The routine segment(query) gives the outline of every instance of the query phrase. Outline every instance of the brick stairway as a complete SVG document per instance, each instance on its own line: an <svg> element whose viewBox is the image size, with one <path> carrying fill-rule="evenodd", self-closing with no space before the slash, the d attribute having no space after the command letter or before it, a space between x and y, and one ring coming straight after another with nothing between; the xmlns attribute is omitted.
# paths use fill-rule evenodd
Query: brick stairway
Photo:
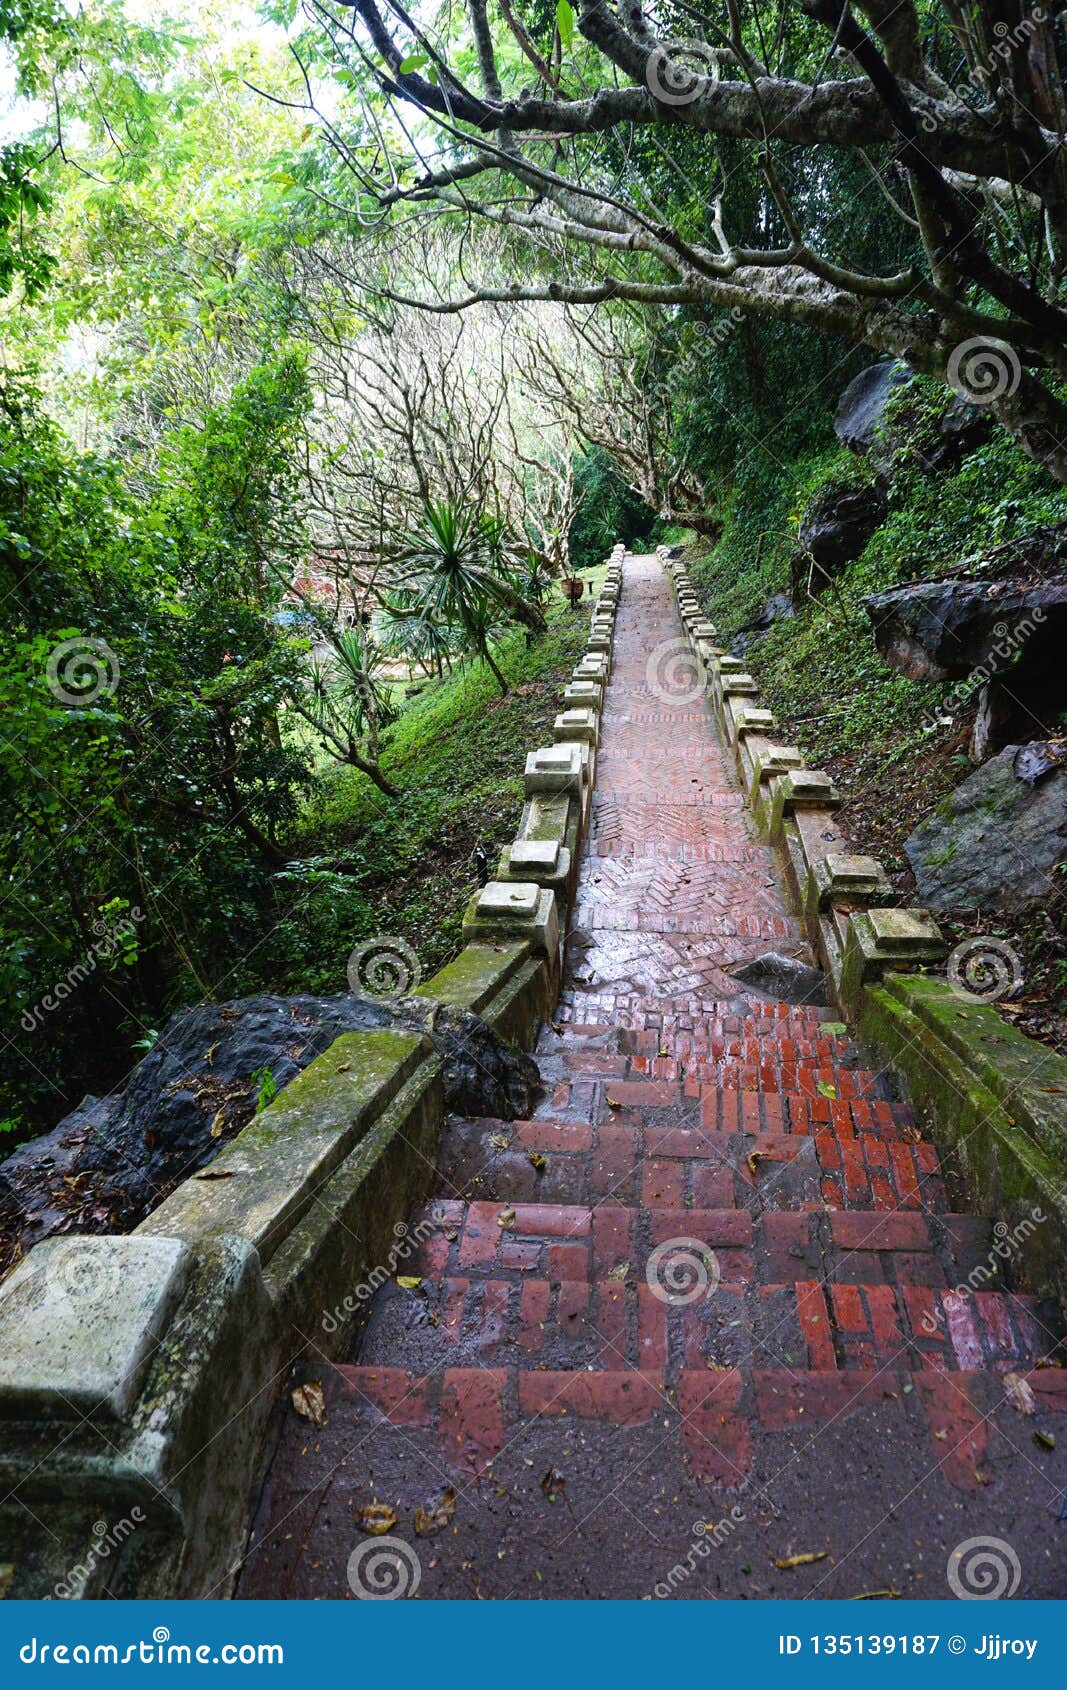
<svg viewBox="0 0 1067 1690"><path fill-rule="evenodd" d="M285 1414L239 1592L246 1596L342 1596L365 1505L387 1503L420 1562L420 1595L461 1597L949 1595L945 1567L955 1545L979 1533L1006 1541L1024 1562L1019 1595L1063 1595L1060 1512L1067 1472L1055 1416L1067 1406L1057 1312L1002 1283L994 1220L952 1212L937 1154L886 1073L874 1071L831 1010L769 1001L740 991L730 971L772 949L812 963L800 926L785 908L771 852L758 843L703 704L657 687L648 656L681 634L655 559L627 558L592 810L558 1015L538 1046L545 1098L531 1122L451 1121L440 1149L438 1199L428 1208L419 1259L376 1293L351 1366L307 1365L326 1391L325 1427ZM1015 1373L1031 1386L1035 1413L1015 1408L1003 1378ZM445 1497L436 1532L419 1536L415 1514Z"/></svg>

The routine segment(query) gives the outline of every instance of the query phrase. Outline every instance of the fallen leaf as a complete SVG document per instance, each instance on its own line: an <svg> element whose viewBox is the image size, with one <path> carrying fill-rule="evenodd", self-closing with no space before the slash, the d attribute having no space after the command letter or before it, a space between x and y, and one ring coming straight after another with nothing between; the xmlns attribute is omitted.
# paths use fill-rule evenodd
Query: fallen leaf
<svg viewBox="0 0 1067 1690"><path fill-rule="evenodd" d="M607 1274L608 1279L614 1281L623 1281L629 1276L631 1264L627 1261L623 1261L616 1264Z"/></svg>
<svg viewBox="0 0 1067 1690"><path fill-rule="evenodd" d="M754 1178L758 1173L759 1165L761 1161L774 1159L770 1152L760 1151L753 1150L746 1159L746 1163L750 1173Z"/></svg>
<svg viewBox="0 0 1067 1690"><path fill-rule="evenodd" d="M345 1063L340 1065L336 1068L335 1072L339 1074L345 1073L349 1071L351 1067L351 1063Z"/></svg>
<svg viewBox="0 0 1067 1690"><path fill-rule="evenodd" d="M883 1589L863 1592L858 1594L849 1600L857 1601L880 1599L900 1599L902 1593L891 1586Z"/></svg>
<svg viewBox="0 0 1067 1690"><path fill-rule="evenodd" d="M222 1105L217 1111L212 1121L210 1129L210 1136L214 1139L219 1138L224 1130L225 1126L225 1105Z"/></svg>
<svg viewBox="0 0 1067 1690"><path fill-rule="evenodd" d="M396 1275L396 1282L400 1287L406 1290L412 1290L418 1288L423 1282L421 1276Z"/></svg>
<svg viewBox="0 0 1067 1690"><path fill-rule="evenodd" d="M808 1565L820 1562L824 1559L828 1558L829 1552L806 1552L787 1557L775 1559L774 1564L779 1570L790 1570L800 1566Z"/></svg>
<svg viewBox="0 0 1067 1690"><path fill-rule="evenodd" d="M322 1384L318 1381L310 1381L292 1390L291 1396L292 1405L296 1413L319 1427L325 1426L326 1422L325 1402Z"/></svg>
<svg viewBox="0 0 1067 1690"><path fill-rule="evenodd" d="M425 1509L421 1506L416 1507L413 1516L414 1529L417 1535L426 1536L432 1535L446 1527L454 1516L456 1503L456 1491L449 1487L441 1491L436 1500L429 1508Z"/></svg>
<svg viewBox="0 0 1067 1690"><path fill-rule="evenodd" d="M515 1222L515 1209L510 1207L502 1210L497 1217L497 1225L502 1229L508 1229L514 1226Z"/></svg>
<svg viewBox="0 0 1067 1690"><path fill-rule="evenodd" d="M234 1176L235 1170L210 1167L193 1175L196 1179L205 1181L226 1179Z"/></svg>
<svg viewBox="0 0 1067 1690"><path fill-rule="evenodd" d="M375 1536L387 1534L396 1526L398 1519L396 1511L391 1505L374 1501L356 1511L355 1520L359 1529L369 1535Z"/></svg>
<svg viewBox="0 0 1067 1690"><path fill-rule="evenodd" d="M608 1095L605 1100L608 1107L613 1110L620 1110L623 1106L621 1102Z"/></svg>
<svg viewBox="0 0 1067 1690"><path fill-rule="evenodd" d="M1021 1413L1029 1416L1036 1413L1036 1402L1032 1389L1027 1381L1019 1375L1012 1372L1004 1375L1003 1382L1006 1394L1011 1406Z"/></svg>
<svg viewBox="0 0 1067 1690"><path fill-rule="evenodd" d="M528 1158L533 1167L539 1171L543 1170L547 1165L547 1160L545 1156L538 1152L528 1151Z"/></svg>
<svg viewBox="0 0 1067 1690"><path fill-rule="evenodd" d="M846 1024L842 1022L827 1022L820 1025L820 1032L827 1035L845 1035L849 1032Z"/></svg>
<svg viewBox="0 0 1067 1690"><path fill-rule="evenodd" d="M511 1141L509 1136L502 1132L495 1132L490 1134L488 1140L489 1144L495 1148L503 1150L509 1148Z"/></svg>
<svg viewBox="0 0 1067 1690"><path fill-rule="evenodd" d="M817 1081L817 1090L819 1095L831 1099L837 1099L838 1094L836 1087L829 1082L825 1081Z"/></svg>
<svg viewBox="0 0 1067 1690"><path fill-rule="evenodd" d="M444 1237L451 1242L455 1241L459 1235L459 1228L450 1223L442 1226L441 1230Z"/></svg>
<svg viewBox="0 0 1067 1690"><path fill-rule="evenodd" d="M1039 1429L1034 1432L1034 1438L1037 1443L1050 1450L1055 1449L1056 1445L1056 1440L1053 1434L1043 1430Z"/></svg>

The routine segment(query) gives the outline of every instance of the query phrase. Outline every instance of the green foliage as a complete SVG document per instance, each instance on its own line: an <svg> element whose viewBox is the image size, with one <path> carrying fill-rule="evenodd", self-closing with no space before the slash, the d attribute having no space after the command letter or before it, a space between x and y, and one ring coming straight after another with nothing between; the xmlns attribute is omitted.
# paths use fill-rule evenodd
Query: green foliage
<svg viewBox="0 0 1067 1690"><path fill-rule="evenodd" d="M91 1084L98 1088L122 1074L132 1041L161 1012L224 981L260 919L272 872L285 858L278 839L294 823L311 775L307 752L280 740L277 715L295 682L297 656L265 612L277 592L262 570L261 546L286 485L270 446L289 427L291 393L277 389L274 434L264 416L246 432L246 394L193 435L178 430L159 455L166 474L128 487L115 464L70 450L26 383L9 377L0 386L0 701L6 724L0 751L0 871L6 891L0 902L0 992L10 1023L21 1022L25 1035L6 1065L0 1092L11 1113L31 1123L52 1118ZM101 964L100 929L117 937Z"/></svg>
<svg viewBox="0 0 1067 1690"><path fill-rule="evenodd" d="M592 447L578 456L575 465L575 488L583 499L570 529L569 542L571 566L578 571L601 564L618 540L631 547L652 549L661 539L662 525L658 518L627 484L608 455L600 448Z"/></svg>

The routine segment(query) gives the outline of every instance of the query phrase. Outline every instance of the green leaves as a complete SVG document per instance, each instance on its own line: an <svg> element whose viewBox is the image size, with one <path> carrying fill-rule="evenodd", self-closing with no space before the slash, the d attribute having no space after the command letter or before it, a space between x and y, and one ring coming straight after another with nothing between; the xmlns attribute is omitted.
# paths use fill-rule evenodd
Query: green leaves
<svg viewBox="0 0 1067 1690"><path fill-rule="evenodd" d="M569 50L573 43L576 27L576 14L569 0L557 0L556 17L557 27L562 45Z"/></svg>

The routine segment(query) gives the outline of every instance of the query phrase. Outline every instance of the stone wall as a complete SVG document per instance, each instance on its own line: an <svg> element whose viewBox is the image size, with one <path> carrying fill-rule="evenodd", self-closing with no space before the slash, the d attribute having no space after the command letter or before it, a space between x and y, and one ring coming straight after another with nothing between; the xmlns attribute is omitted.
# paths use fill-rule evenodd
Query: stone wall
<svg viewBox="0 0 1067 1690"><path fill-rule="evenodd" d="M929 971L944 959L948 949L935 922L926 910L897 907L882 863L854 853L836 822L841 800L826 772L807 768L800 748L779 743L774 715L761 706L756 681L718 643L717 631L702 609L684 565L662 548L659 553L724 744L731 753L759 832L781 855L789 891L824 968L832 997L880 1056L903 1075L914 1103L928 1113L945 1162L976 1212L999 1217L1019 1240L1022 1265L1032 1289L1067 1302L1067 1060L1018 1032L993 1006Z"/></svg>
<svg viewBox="0 0 1067 1690"><path fill-rule="evenodd" d="M205 1169L182 1184L134 1233L124 1236L48 1238L29 1253L0 1288L0 1566L10 1597L227 1596L243 1551L253 1490L273 1416L297 1361L345 1354L366 1289L399 1269L409 1249L406 1216L431 1193L443 1105L441 1060L422 1033L376 1030L345 1034L291 1082ZM594 610L588 646L562 701L551 745L530 752L525 771L526 799L518 835L502 854L495 877L472 899L464 919L464 949L419 990L430 1001L470 1009L513 1045L530 1048L558 993L567 911L588 814L621 580L622 547L615 548Z"/></svg>

